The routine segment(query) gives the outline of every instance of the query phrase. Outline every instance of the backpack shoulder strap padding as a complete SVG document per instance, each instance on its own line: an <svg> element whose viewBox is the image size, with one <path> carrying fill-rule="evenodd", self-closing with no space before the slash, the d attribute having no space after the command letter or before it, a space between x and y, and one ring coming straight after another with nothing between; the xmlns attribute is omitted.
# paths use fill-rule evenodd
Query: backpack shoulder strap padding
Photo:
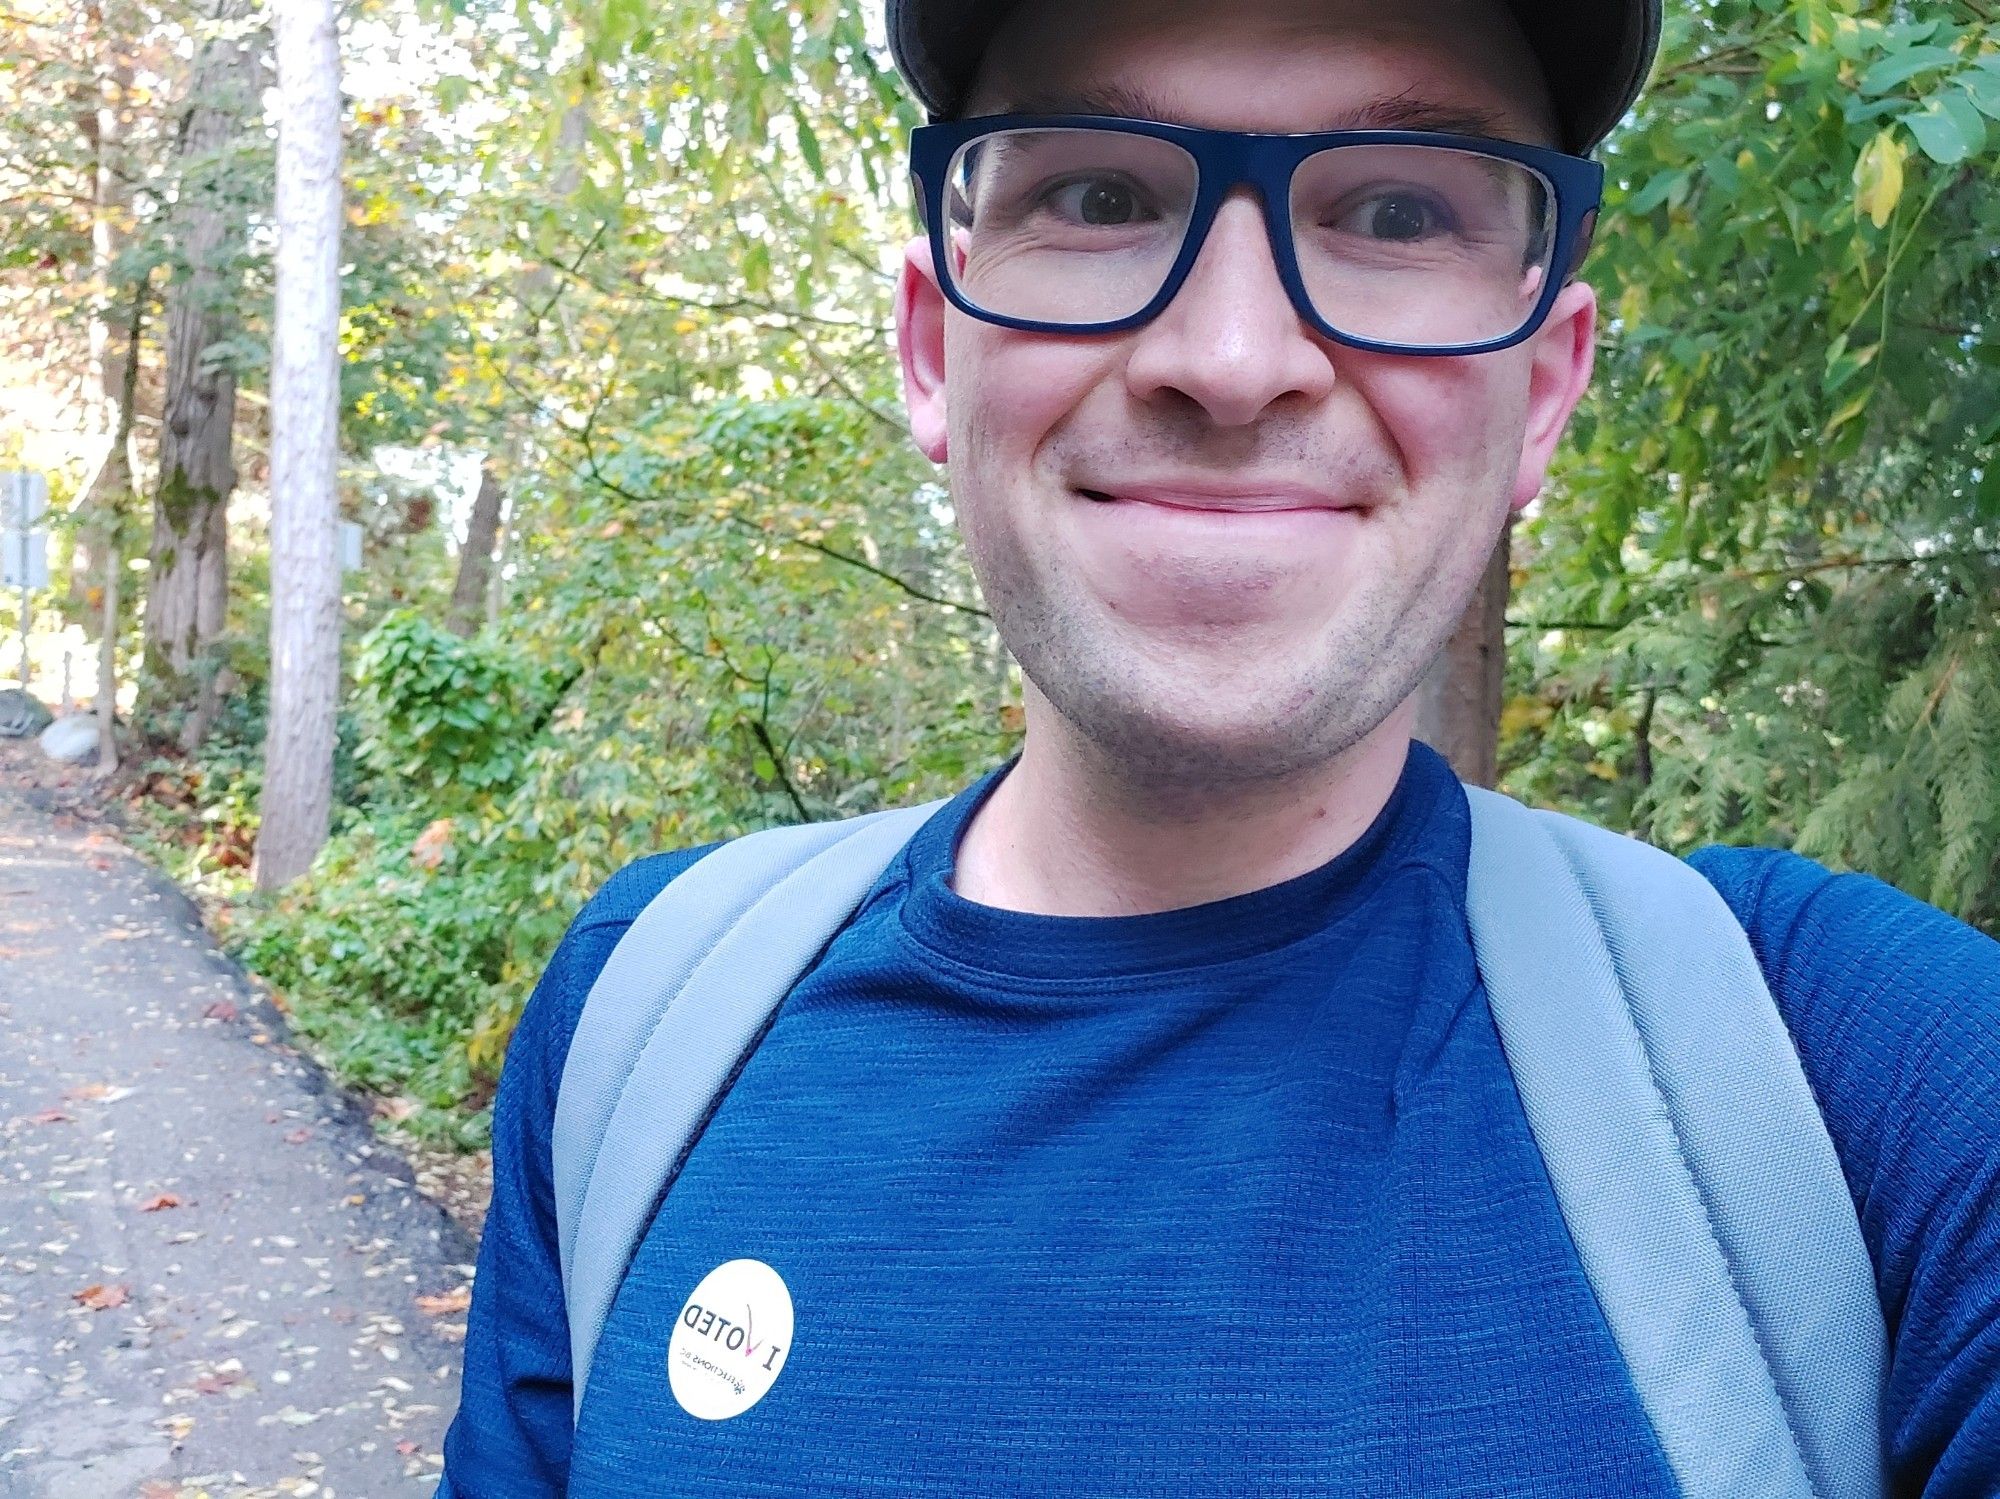
<svg viewBox="0 0 2000 1499"><path fill-rule="evenodd" d="M1468 911L1479 968L1507 1060L1581 1261L1669 1461L1687 1498L1875 1499L1882 1491L1880 1408L1885 1336L1870 1261L1837 1156L1747 937L1725 902L1700 874L1662 850L1468 787L1473 819Z"/></svg>
<svg viewBox="0 0 2000 1499"><path fill-rule="evenodd" d="M738 839L699 859L643 910L614 948L587 999L563 1067L551 1142L559 1252L571 1341L573 1406L579 1412L595 1346L625 1271L664 1193L723 1089L787 993L847 921L913 833L943 802L837 822L773 829Z"/></svg>

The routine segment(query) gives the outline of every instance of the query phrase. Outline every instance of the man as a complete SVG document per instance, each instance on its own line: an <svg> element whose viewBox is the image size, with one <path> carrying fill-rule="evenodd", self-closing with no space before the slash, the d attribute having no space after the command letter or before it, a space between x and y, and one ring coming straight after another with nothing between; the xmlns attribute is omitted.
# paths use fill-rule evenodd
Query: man
<svg viewBox="0 0 2000 1499"><path fill-rule="evenodd" d="M946 125L917 146L934 231L907 249L898 310L912 432L950 475L970 557L1027 685L1024 753L930 819L785 1005L716 1108L633 1259L598 1347L576 1429L548 1153L556 1093L584 996L632 917L701 854L663 855L620 873L578 918L521 1021L495 1113L495 1182L443 1492L454 1495L1672 1495L1677 1485L1576 1257L1500 1048L1466 929L1467 795L1439 758L1411 741L1412 693L1461 613L1509 512L1531 500L1591 370L1595 298L1571 273L1588 233L1586 151L1630 101L1658 28L1654 6L1362 0L1026 0L1009 7L906 0L891 15L900 61ZM1712 850L1697 863L1743 924L1803 1061L1858 1211L1891 1340L1882 1435L1894 1492L1953 1499L2000 1494L2000 946L1883 886L1776 853ZM690 1393L668 1361L676 1338L775 1371ZM1252 138L1350 129L1406 132L1309 150Z"/></svg>

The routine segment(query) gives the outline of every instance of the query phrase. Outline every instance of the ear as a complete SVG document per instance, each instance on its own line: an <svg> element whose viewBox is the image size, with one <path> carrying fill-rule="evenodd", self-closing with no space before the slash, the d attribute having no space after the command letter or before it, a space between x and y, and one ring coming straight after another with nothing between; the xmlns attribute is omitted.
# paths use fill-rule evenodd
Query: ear
<svg viewBox="0 0 2000 1499"><path fill-rule="evenodd" d="M1518 512L1533 500L1543 487L1550 461L1575 408L1588 385L1594 362L1596 303L1594 289L1579 281L1570 283L1559 294L1549 316L1532 341L1526 430L1511 508Z"/></svg>
<svg viewBox="0 0 2000 1499"><path fill-rule="evenodd" d="M897 338L906 407L915 444L933 463L944 464L948 455L945 388L945 331L947 304L938 282L929 239L919 236L906 245L896 296Z"/></svg>

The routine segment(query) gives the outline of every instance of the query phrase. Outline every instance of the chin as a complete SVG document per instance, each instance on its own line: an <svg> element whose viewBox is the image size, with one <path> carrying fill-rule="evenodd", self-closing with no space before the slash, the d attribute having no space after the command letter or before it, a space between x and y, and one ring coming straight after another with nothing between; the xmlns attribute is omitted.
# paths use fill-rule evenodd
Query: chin
<svg viewBox="0 0 2000 1499"><path fill-rule="evenodd" d="M1291 680L1252 682L1240 674L1226 681L1210 681L1199 670L1172 676L1156 671L1134 671L1117 680L1070 681L1042 691L1075 732L1129 780L1194 789L1220 790L1280 782L1328 763L1362 738L1385 717L1393 702L1374 713L1371 705L1326 683Z"/></svg>

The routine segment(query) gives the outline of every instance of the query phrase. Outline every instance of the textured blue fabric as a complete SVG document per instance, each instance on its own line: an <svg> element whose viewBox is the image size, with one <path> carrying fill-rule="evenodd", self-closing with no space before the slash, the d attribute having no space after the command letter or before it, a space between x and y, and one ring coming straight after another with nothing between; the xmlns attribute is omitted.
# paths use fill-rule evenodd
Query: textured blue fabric
<svg viewBox="0 0 2000 1499"><path fill-rule="evenodd" d="M911 834L942 802L834 823L781 828L736 841L682 876L672 887L676 898L641 913L599 976L570 1049L558 1098L552 1153L564 1295L570 1325L574 1397L580 1405L603 1320L660 1196L742 1059L784 996L847 922Z"/></svg>
<svg viewBox="0 0 2000 1499"><path fill-rule="evenodd" d="M645 860L614 879L572 928L522 1021L495 1111L496 1187L468 1336L464 1402L445 1449L454 1495L769 1494L1669 1494L1672 1485L1560 1221L1473 972L1463 910L1467 830L1464 795L1435 756L1418 749L1389 809L1355 849L1299 881L1192 911L1103 922L1020 916L969 905L948 891L952 846L980 788L929 828L786 1006L688 1163L613 1308L571 1464L568 1364L547 1153L554 1099L577 1010L623 926L692 855ZM1838 1146L1882 1283L1892 1342L1889 1430L1894 1491L1949 1499L2000 1494L2000 1230L1993 1140L2000 1115L2000 948L1911 900L1782 856L1714 850L1695 861L1747 924ZM672 1401L663 1366L668 1325L699 1276L740 1254L780 1267L799 1309L794 1354L769 1398L734 1421L693 1422Z"/></svg>

